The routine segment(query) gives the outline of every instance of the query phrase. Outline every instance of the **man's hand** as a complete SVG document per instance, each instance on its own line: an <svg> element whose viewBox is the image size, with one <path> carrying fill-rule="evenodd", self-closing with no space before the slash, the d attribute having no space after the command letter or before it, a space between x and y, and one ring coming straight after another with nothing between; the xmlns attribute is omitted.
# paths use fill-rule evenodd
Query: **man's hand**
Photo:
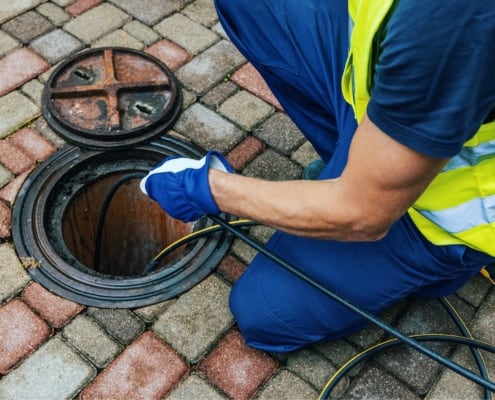
<svg viewBox="0 0 495 400"><path fill-rule="evenodd" d="M169 157L153 169L141 180L140 187L143 193L147 194L150 198L158 202L163 209L171 216L186 222L197 220L208 213L219 214L220 210L212 196L208 179L208 174L210 168L232 173L233 169L219 152L210 151L200 160L185 158Z"/></svg>

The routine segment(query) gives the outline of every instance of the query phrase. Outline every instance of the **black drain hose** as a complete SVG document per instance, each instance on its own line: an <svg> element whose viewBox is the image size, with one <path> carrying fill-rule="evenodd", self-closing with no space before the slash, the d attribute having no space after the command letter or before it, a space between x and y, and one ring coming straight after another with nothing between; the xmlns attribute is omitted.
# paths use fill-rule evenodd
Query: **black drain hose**
<svg viewBox="0 0 495 400"><path fill-rule="evenodd" d="M401 342L410 346L416 350L455 372L464 377L478 384L488 390L495 392L495 383L492 382L478 375L434 351L422 345L418 341L394 328L367 311L360 308L333 292L324 287L314 280L260 244L250 236L230 224L226 221L219 217L214 215L208 215L209 218L233 235L243 241L268 258L331 298L380 328ZM495 347L485 344L484 347L490 351L495 353ZM462 337L468 343L474 343L473 339Z"/></svg>
<svg viewBox="0 0 495 400"><path fill-rule="evenodd" d="M147 174L143 173L131 173L123 176L113 183L101 206L98 218L96 231L95 236L94 256L93 261L93 267L96 272L100 272L100 265L101 249L103 229L104 224L108 209L111 202L118 189L125 183L132 180L142 178Z"/></svg>

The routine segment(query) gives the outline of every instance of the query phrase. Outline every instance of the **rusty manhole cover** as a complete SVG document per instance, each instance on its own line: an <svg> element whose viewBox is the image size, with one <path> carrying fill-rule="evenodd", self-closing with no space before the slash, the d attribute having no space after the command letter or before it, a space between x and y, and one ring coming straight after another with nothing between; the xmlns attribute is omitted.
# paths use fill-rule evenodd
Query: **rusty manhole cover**
<svg viewBox="0 0 495 400"><path fill-rule="evenodd" d="M114 149L130 147L164 133L175 121L180 111L181 106L179 86L175 77L165 64L154 57L143 52L124 48L99 48L77 54L62 64L53 72L44 89L42 101L43 114L50 126L69 142L91 149Z"/></svg>

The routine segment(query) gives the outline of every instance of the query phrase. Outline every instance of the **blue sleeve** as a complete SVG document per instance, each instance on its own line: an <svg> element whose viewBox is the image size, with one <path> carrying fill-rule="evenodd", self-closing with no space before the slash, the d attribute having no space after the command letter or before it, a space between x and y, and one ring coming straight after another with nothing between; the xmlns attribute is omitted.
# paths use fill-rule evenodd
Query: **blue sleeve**
<svg viewBox="0 0 495 400"><path fill-rule="evenodd" d="M367 110L369 118L383 131L401 143L428 156L450 158L459 152L464 142L473 136L495 106L495 0L451 0L444 2L425 0L400 0L386 25L374 73L370 100Z"/></svg>

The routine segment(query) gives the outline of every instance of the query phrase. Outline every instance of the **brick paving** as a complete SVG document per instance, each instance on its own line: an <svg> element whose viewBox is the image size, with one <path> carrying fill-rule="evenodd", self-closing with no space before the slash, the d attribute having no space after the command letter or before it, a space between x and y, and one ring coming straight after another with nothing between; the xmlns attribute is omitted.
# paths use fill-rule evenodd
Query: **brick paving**
<svg viewBox="0 0 495 400"><path fill-rule="evenodd" d="M254 250L237 239L215 270L204 280L175 298L138 309L116 309L89 307L61 297L33 280L26 269L32 260L20 259L15 250L12 238L12 211L18 193L31 172L68 143L48 126L42 115L41 92L54 67L70 56L82 50L101 46L124 46L145 51L168 65L180 81L183 97L182 114L169 134L206 149L215 149L224 153L238 173L275 180L300 178L304 166L318 157L315 151L288 117L259 74L232 45L219 25L212 0L9 0L0 6L0 398L21 400L76 399L291 399L316 399L330 375L356 353L382 340L385 336L381 330L372 326L341 340L317 344L287 355L269 354L251 349L245 345L228 307L230 286L240 277L255 254ZM407 348L399 347L377 356L351 371L334 390L333 396L348 399L380 398L423 399L470 399L483 397L479 387ZM476 277L450 298L477 338L495 343L494 323L495 291L483 278ZM456 333L455 327L437 302L410 299L385 312L384 319L408 333L429 332ZM435 344L436 349L467 365L474 366L467 348ZM263 244L273 231L264 227L253 227L250 232ZM489 371L495 376L495 357L486 355Z"/></svg>

